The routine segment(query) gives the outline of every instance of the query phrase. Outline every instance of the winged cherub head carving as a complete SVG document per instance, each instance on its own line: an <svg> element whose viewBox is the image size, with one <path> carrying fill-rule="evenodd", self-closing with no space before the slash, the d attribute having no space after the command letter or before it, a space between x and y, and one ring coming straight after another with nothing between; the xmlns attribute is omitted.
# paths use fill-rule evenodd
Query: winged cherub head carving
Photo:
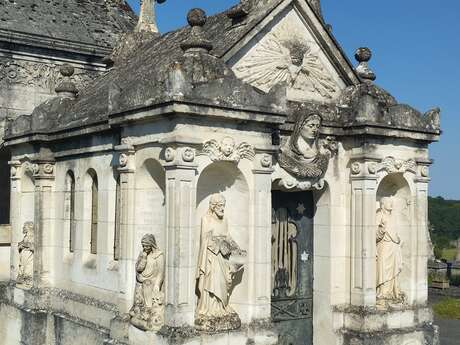
<svg viewBox="0 0 460 345"><path fill-rule="evenodd" d="M298 39L292 39L282 44L289 50L291 62L294 66L301 67L303 63L305 54L306 54L308 50L308 46L304 43L302 42Z"/></svg>

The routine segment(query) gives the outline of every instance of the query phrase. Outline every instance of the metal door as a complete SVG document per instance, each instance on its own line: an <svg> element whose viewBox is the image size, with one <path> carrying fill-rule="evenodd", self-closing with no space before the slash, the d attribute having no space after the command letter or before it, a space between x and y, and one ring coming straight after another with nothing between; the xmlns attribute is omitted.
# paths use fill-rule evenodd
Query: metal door
<svg viewBox="0 0 460 345"><path fill-rule="evenodd" d="M312 313L313 309L313 219L314 211L313 196L311 192L290 192L272 191L272 293L271 308L272 320L275 324L280 335L278 344L287 345L312 345L313 337Z"/></svg>

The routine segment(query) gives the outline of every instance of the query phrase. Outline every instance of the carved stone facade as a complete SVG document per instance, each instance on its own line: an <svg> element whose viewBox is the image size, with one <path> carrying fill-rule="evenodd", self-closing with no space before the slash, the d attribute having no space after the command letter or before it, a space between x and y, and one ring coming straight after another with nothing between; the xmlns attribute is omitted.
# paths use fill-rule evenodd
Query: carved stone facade
<svg viewBox="0 0 460 345"><path fill-rule="evenodd" d="M329 101L337 98L342 87L341 83L333 77L333 73L318 45L310 35L305 32L305 27L297 21L295 14L289 13L287 19L283 20L264 37L233 68L238 77L265 92L269 92L275 85L286 85L288 92L288 98L292 100L304 100L311 97Z"/></svg>
<svg viewBox="0 0 460 345"><path fill-rule="evenodd" d="M42 89L48 91L52 95L56 87L63 80L59 70L59 65L49 63L33 62L25 60L2 59L0 62L0 85L7 88L17 86L23 86L34 87L38 89ZM81 89L95 78L99 73L95 71L80 69L73 75L72 80L77 86L77 88Z"/></svg>
<svg viewBox="0 0 460 345"><path fill-rule="evenodd" d="M55 95L26 115L8 122L4 146L11 151L8 176L11 186L11 248L0 247L1 276L8 279L0 284L0 315L8 321L0 323L0 337L7 344L84 344L247 345L365 345L436 344L437 333L427 301L426 281L427 207L430 161L428 144L440 138L439 115L435 110L425 116L410 107L398 104L395 98L374 83L370 49L357 50L358 67L354 70L322 19L318 1L271 0L243 0L233 8L208 20L204 11L195 8L186 16L189 26L164 35L144 31L126 35L113 55L104 60L109 70L82 88L75 75L90 66L101 72L106 66L99 61L61 66ZM151 1L145 1L140 24L153 24ZM5 77L19 81L16 88L26 87L29 82L21 73ZM22 228L34 221L33 239Z"/></svg>

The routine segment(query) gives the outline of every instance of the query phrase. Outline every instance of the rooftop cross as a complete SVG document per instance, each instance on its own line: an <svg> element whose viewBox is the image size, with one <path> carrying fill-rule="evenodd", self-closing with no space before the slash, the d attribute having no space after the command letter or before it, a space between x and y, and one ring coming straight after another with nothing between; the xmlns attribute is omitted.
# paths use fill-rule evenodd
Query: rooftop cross
<svg viewBox="0 0 460 345"><path fill-rule="evenodd" d="M140 11L139 20L135 29L136 33L137 32L145 31L155 33L159 33L159 31L156 23L155 6L155 2L159 3L163 3L167 0L141 0L141 7Z"/></svg>

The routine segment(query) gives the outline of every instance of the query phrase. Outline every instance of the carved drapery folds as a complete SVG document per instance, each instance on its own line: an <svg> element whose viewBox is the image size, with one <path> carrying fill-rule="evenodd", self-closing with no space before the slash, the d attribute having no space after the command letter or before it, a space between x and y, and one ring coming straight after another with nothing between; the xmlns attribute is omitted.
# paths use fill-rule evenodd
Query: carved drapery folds
<svg viewBox="0 0 460 345"><path fill-rule="evenodd" d="M129 313L131 318L131 323L136 327L142 330L147 331L158 330L164 324L164 292L163 288L165 264L163 252L158 248L155 237L151 234L147 234L142 239L141 243L143 248L138 257L136 264L136 283L134 300L134 304Z"/></svg>
<svg viewBox="0 0 460 345"><path fill-rule="evenodd" d="M401 248L402 242L396 228L396 222L392 213L393 209L393 199L390 197L385 197L381 199L380 207L377 211L377 229L376 242L377 246L376 269L376 273L377 281L376 285L377 293L377 307L384 308L391 304L403 303L405 298L400 289L400 277L402 270L402 255Z"/></svg>
<svg viewBox="0 0 460 345"><path fill-rule="evenodd" d="M232 137L226 136L219 142L214 139L208 141L204 143L203 148L201 154L206 155L213 161L228 161L238 163L240 160L245 158L252 161L255 157L255 152L254 147L246 142L243 142L237 145L235 141Z"/></svg>
<svg viewBox="0 0 460 345"><path fill-rule="evenodd" d="M19 258L19 262L18 273L16 281L18 286L28 288L32 287L33 277L34 246L34 222L25 222L23 228L23 232L24 236L22 241L18 243Z"/></svg>
<svg viewBox="0 0 460 345"><path fill-rule="evenodd" d="M327 170L330 158L336 154L337 150L337 143L334 137L328 137L324 139L319 139L319 131L322 120L320 116L315 114L301 116L297 121L294 130L287 142L282 146L279 158L279 165L290 174L301 179L317 180L323 177Z"/></svg>
<svg viewBox="0 0 460 345"><path fill-rule="evenodd" d="M224 217L226 200L221 194L215 194L211 196L208 213L202 218L201 225L200 247L197 267L196 288L198 301L195 318L195 324L198 329L210 332L238 329L241 325L241 321L238 315L229 304L230 297L235 286L241 279L243 272L244 258L246 254L230 236L227 221Z"/></svg>

